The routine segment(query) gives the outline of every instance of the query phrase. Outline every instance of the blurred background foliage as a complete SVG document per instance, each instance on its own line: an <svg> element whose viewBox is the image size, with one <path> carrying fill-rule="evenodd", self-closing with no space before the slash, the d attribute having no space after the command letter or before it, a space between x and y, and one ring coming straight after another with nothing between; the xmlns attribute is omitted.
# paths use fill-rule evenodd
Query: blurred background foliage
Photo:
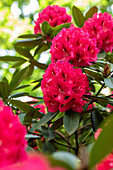
<svg viewBox="0 0 113 170"><path fill-rule="evenodd" d="M21 34L31 33L31 35L34 31L34 22L38 17L38 13L44 8L49 5L59 5L67 8L67 12L71 14L71 9L72 5L74 5L78 7L84 12L85 12L92 6L96 5L99 9L99 10L103 12L107 11L112 14L113 14L113 0L97 0L93 1L87 0L62 0L64 1L58 0L16 0L18 1L12 0L1 0L0 3L0 56L10 55L11 56L19 56L19 54L14 50L14 46L13 45L17 37ZM11 76L12 78L12 73L14 73L15 69L16 68L12 67L14 63L12 62L8 62L10 63L0 61L0 80L4 77L6 77L10 82ZM23 81L23 84L30 84L33 80L37 80L41 78L44 71L36 67L31 77L30 77L26 80ZM39 55L38 57L40 62L45 63L49 62L48 57L45 52L42 59ZM40 88L33 91L32 90L32 95L41 95L41 91ZM32 86L25 88L25 92L31 91L32 87ZM19 67L22 68L22 66Z"/></svg>

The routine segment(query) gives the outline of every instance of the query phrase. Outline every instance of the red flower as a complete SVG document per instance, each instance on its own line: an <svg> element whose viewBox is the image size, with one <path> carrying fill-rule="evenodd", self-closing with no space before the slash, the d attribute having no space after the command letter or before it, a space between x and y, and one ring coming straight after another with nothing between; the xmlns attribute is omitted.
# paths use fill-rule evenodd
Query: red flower
<svg viewBox="0 0 113 170"><path fill-rule="evenodd" d="M92 16L94 17L87 19L89 20L85 21L83 28L83 30L87 31L90 35L91 38L94 38L95 37L97 41L97 46L101 52L101 50L104 50L106 52L111 52L112 54L113 44L113 19L111 15L109 13L105 12L104 14L101 13L97 14L97 13Z"/></svg>
<svg viewBox="0 0 113 170"><path fill-rule="evenodd" d="M58 25L71 22L71 16L66 13L66 9L64 7L60 7L57 5L50 6L50 5L48 6L44 9L39 14L37 21L35 21L34 33L36 34L41 32L40 24L45 21L46 21L51 25L49 26L56 27Z"/></svg>
<svg viewBox="0 0 113 170"><path fill-rule="evenodd" d="M58 61L67 61L71 63L72 65L76 67L83 66L91 65L91 62L95 62L97 59L98 50L96 47L96 41L94 37L94 39L90 39L90 37L88 33L84 32L81 28L77 28L72 25L69 29L64 28L57 36L53 38L52 44L50 52L52 57L51 58L52 62L55 63Z"/></svg>
<svg viewBox="0 0 113 170"><path fill-rule="evenodd" d="M55 63L51 63L43 76L43 78L41 86L44 96L44 100L45 104L48 108L48 111L53 112L59 111L63 112L67 110L71 109L77 112L81 112L83 109L82 107L85 103L83 99L82 100L83 95L88 93L89 87L89 83L86 74L83 74L81 69L74 69L71 64L67 62L62 63L60 62Z"/></svg>
<svg viewBox="0 0 113 170"><path fill-rule="evenodd" d="M26 158L26 154L25 150L26 146L26 141L24 137L25 137L26 132L25 128L20 122L18 116L13 114L12 110L8 106L4 106L3 102L0 99L0 168L10 165L23 160Z"/></svg>

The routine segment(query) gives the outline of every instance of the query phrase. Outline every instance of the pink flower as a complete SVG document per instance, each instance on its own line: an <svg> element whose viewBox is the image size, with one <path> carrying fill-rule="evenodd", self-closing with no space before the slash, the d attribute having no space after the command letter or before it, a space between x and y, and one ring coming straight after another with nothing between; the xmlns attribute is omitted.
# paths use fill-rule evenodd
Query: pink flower
<svg viewBox="0 0 113 170"><path fill-rule="evenodd" d="M24 126L20 123L18 116L13 114L12 110L8 106L4 106L3 102L0 99L0 168L10 165L23 160L26 158L26 154L25 150L26 146L26 142L25 138L26 130Z"/></svg>
<svg viewBox="0 0 113 170"><path fill-rule="evenodd" d="M96 140L97 140L97 139L100 134L102 130L100 127L98 130L97 128L97 132L95 132L94 136Z"/></svg>
<svg viewBox="0 0 113 170"><path fill-rule="evenodd" d="M113 44L113 19L111 15L109 13L105 12L104 14L101 13L97 14L97 13L92 16L94 17L87 19L89 20L85 21L83 28L84 31L88 31L88 34L89 32L91 38L94 38L95 37L97 41L97 46L101 52L101 50L104 50L106 52L111 52L112 54Z"/></svg>
<svg viewBox="0 0 113 170"><path fill-rule="evenodd" d="M83 99L82 100L83 95L87 94L89 89L89 83L86 74L83 74L81 69L74 69L71 64L67 62L62 63L60 62L55 63L51 63L43 76L43 78L41 86L43 92L45 105L48 107L48 111L53 112L59 111L63 112L67 110L71 109L77 112L81 112L83 109L82 107L85 103Z"/></svg>
<svg viewBox="0 0 113 170"><path fill-rule="evenodd" d="M40 12L38 17L37 21L35 21L34 33L36 34L41 32L40 24L45 21L46 21L51 25L49 26L56 27L58 25L66 23L70 23L71 21L71 16L66 13L66 9L64 7L60 7L57 5L50 6L50 5L48 6Z"/></svg>
<svg viewBox="0 0 113 170"><path fill-rule="evenodd" d="M113 154L110 154L104 158L100 163L96 165L96 170L111 170L113 167Z"/></svg>
<svg viewBox="0 0 113 170"><path fill-rule="evenodd" d="M12 166L7 167L3 170L65 170L64 168L58 167L51 167L51 166L47 158L41 154L29 154L27 159L21 163L16 164Z"/></svg>
<svg viewBox="0 0 113 170"><path fill-rule="evenodd" d="M53 39L51 48L50 52L52 57L51 56L51 60L54 64L55 63L58 61L66 61L70 62L73 66L77 67L91 65L91 62L95 62L97 59L97 55L99 51L98 50L96 47L96 41L94 37L94 39L90 39L90 37L88 33L84 32L81 28L77 28L72 25L69 29L63 28L61 32L55 37Z"/></svg>

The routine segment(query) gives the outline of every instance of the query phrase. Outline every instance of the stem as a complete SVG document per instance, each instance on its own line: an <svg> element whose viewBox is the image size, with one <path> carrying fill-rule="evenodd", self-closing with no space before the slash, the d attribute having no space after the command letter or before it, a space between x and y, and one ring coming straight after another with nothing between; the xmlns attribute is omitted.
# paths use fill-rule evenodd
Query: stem
<svg viewBox="0 0 113 170"><path fill-rule="evenodd" d="M79 149L78 138L77 134L77 130L76 129L75 136L76 144L75 153L77 156Z"/></svg>
<svg viewBox="0 0 113 170"><path fill-rule="evenodd" d="M54 142L62 146L64 146L68 148L70 148L74 150L75 150L75 148L71 146L61 143L56 140L54 140Z"/></svg>
<svg viewBox="0 0 113 170"><path fill-rule="evenodd" d="M99 96L97 95L101 92L102 88L105 86L105 82L98 91L95 96Z"/></svg>
<svg viewBox="0 0 113 170"><path fill-rule="evenodd" d="M87 138L93 131L94 130L91 130L82 141L81 143L83 143Z"/></svg>
<svg viewBox="0 0 113 170"><path fill-rule="evenodd" d="M84 128L91 125L91 123L89 123L79 128L78 131L80 131Z"/></svg>
<svg viewBox="0 0 113 170"><path fill-rule="evenodd" d="M54 132L58 135L71 146L72 146L62 133L61 133L57 131Z"/></svg>
<svg viewBox="0 0 113 170"><path fill-rule="evenodd" d="M89 113L97 109L93 108L93 109L87 110L80 113L80 115L88 114ZM90 103L91 104L93 101L90 102Z"/></svg>

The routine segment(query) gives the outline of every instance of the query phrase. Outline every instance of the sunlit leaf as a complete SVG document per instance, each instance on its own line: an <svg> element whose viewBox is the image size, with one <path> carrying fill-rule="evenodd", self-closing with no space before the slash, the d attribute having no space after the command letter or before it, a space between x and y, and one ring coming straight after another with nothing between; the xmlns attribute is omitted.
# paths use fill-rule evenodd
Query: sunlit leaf
<svg viewBox="0 0 113 170"><path fill-rule="evenodd" d="M98 12L98 8L95 6L94 6L90 8L85 15L85 19L87 20L87 19L92 17L94 14Z"/></svg>
<svg viewBox="0 0 113 170"><path fill-rule="evenodd" d="M74 21L78 27L82 27L83 26L85 21L85 17L83 15L82 11L78 8L75 6L73 6L72 9L72 14Z"/></svg>

